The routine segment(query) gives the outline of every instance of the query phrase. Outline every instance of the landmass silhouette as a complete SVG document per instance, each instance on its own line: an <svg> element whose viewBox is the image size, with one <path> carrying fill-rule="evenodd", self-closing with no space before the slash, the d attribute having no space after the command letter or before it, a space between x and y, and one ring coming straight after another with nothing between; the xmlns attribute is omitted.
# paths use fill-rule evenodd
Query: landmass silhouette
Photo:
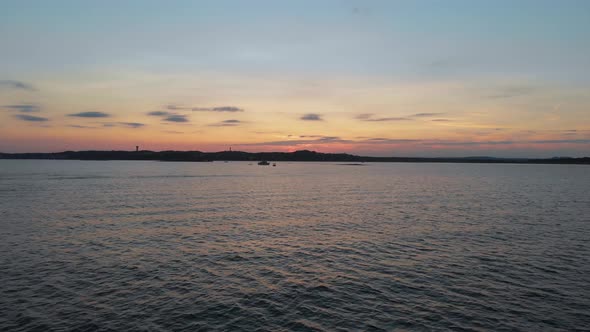
<svg viewBox="0 0 590 332"><path fill-rule="evenodd" d="M451 157L447 158L431 157L378 157L360 156L343 153L323 153L306 150L291 152L257 152L257 153L238 151L205 152L197 151L151 151L147 150L125 151L94 151L70 151L51 153L0 153L0 159L44 159L67 160L134 160L203 162L220 161L258 161L262 160L275 161L300 161L323 162L409 162L448 163L508 163L531 164L590 164L590 157L573 158L567 157L541 158L499 158L482 156L468 157Z"/></svg>

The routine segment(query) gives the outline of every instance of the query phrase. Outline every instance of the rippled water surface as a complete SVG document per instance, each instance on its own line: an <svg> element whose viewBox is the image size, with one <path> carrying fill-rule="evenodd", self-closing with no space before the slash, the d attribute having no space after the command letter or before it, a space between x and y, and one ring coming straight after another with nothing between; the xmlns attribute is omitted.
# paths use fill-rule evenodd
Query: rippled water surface
<svg viewBox="0 0 590 332"><path fill-rule="evenodd" d="M540 331L590 329L590 167L570 165L414 164L370 164L355 166L326 163L280 163L274 168L244 162L184 163L139 162L29 161L0 161L0 330L28 331L107 330L125 331L212 330L249 331L514 330Z"/></svg>

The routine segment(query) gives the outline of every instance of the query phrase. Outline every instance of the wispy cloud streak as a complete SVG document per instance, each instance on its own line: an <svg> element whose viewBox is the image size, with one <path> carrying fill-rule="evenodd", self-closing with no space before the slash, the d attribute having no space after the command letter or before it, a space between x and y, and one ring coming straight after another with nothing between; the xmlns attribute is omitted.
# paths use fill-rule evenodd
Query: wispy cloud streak
<svg viewBox="0 0 590 332"><path fill-rule="evenodd" d="M403 117L387 117L375 118L373 113L365 113L364 114L360 114L355 117L357 120L369 122L379 122L400 121L409 121L413 120L411 118Z"/></svg>
<svg viewBox="0 0 590 332"><path fill-rule="evenodd" d="M88 126L82 125L68 125L67 127L75 128L80 129L97 129L97 127Z"/></svg>
<svg viewBox="0 0 590 332"><path fill-rule="evenodd" d="M418 114L413 114L412 117L431 117L444 115L446 113L416 113Z"/></svg>
<svg viewBox="0 0 590 332"><path fill-rule="evenodd" d="M24 90L29 91L36 91L36 89L31 85L27 83L21 81L13 80L0 80L0 88L2 87L6 87L8 88Z"/></svg>
<svg viewBox="0 0 590 332"><path fill-rule="evenodd" d="M142 123L132 122L120 122L117 124L131 128L140 128L145 126L146 125Z"/></svg>
<svg viewBox="0 0 590 332"><path fill-rule="evenodd" d="M196 107L191 109L192 111L209 112L232 112L230 113L237 112L244 112L244 109L233 106L221 106L219 107Z"/></svg>
<svg viewBox="0 0 590 332"><path fill-rule="evenodd" d="M184 111L207 112L231 112L229 113L238 112L244 112L244 109L234 106L227 106L205 107L193 107L181 106L173 104L170 104L165 106L166 109L176 111Z"/></svg>
<svg viewBox="0 0 590 332"><path fill-rule="evenodd" d="M31 104L16 104L14 105L8 105L2 106L3 108L14 111L25 113L30 113L39 112L41 108L37 105Z"/></svg>
<svg viewBox="0 0 590 332"><path fill-rule="evenodd" d="M229 119L231 120L225 120L218 123L212 124L208 125L210 126L217 127L224 127L237 126L243 123L239 120L233 119Z"/></svg>
<svg viewBox="0 0 590 332"><path fill-rule="evenodd" d="M436 147L437 146L490 146L530 145L547 144L590 144L590 139L567 139L545 140L525 140L521 141L511 140L489 141L452 141L444 140L412 139L374 138L366 138L353 140L345 139L338 137L326 136L314 139L300 139L262 142L247 144L241 144L248 146L288 146L311 145L340 144L369 145L416 145Z"/></svg>

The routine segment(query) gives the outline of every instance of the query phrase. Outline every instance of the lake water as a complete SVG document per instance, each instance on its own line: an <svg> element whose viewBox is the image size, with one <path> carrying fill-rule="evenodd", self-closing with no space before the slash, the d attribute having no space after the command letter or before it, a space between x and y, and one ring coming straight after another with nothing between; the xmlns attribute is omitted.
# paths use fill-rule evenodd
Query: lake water
<svg viewBox="0 0 590 332"><path fill-rule="evenodd" d="M423 164L368 163L361 167L331 163L280 163L274 167L238 162L196 163L0 160L0 330L28 331L79 330L153 331L186 330L270 331L513 330L540 331L590 329L590 167L571 165Z"/></svg>

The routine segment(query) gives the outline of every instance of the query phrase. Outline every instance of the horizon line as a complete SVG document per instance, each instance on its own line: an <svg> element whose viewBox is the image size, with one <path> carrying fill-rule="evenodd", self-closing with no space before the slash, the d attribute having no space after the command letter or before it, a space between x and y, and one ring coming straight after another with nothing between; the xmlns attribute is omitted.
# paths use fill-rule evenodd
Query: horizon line
<svg viewBox="0 0 590 332"><path fill-rule="evenodd" d="M557 156L538 158L540 157L498 157L486 155L470 155L451 157L453 156L441 156L437 157L419 156L371 156L361 155L344 152L320 152L313 150L304 149L289 152L281 151L265 151L253 152L234 150L211 151L191 150L162 150L158 151L154 150L67 150L55 152L4 152L0 151L0 155L29 155L40 154L38 155L61 154L70 152L74 153L87 152L118 152L133 153L150 152L154 153L171 152L176 152L187 153L196 152L208 154L223 153L236 153L259 154L292 154L298 152L310 152L319 154L338 155L346 155L363 158L389 158L412 159L464 159L469 158L478 159L531 160L541 160L564 159L579 159L590 158L590 156L577 157L565 156Z"/></svg>

